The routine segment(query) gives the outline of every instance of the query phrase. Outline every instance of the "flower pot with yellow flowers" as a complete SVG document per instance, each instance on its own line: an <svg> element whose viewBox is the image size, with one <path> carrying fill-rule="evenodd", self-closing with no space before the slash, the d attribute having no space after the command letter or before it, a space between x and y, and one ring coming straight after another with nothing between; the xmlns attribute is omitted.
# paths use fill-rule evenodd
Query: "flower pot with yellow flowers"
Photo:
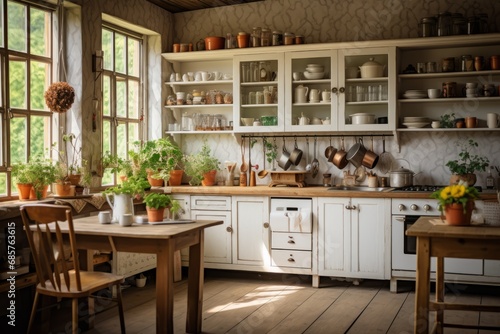
<svg viewBox="0 0 500 334"><path fill-rule="evenodd" d="M470 225L472 213L475 207L475 203L474 200L478 198L478 191L475 187L469 186L466 182L460 181L456 184L439 189L430 196L438 200L439 209L444 216L448 225Z"/></svg>

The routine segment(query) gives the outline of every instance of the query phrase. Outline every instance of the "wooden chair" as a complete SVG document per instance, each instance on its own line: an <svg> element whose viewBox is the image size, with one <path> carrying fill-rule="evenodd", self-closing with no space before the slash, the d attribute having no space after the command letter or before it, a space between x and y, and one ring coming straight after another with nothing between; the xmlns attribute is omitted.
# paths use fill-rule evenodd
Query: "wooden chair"
<svg viewBox="0 0 500 334"><path fill-rule="evenodd" d="M21 215L35 264L38 280L33 306L28 327L28 333L31 332L36 313L39 295L45 295L60 298L72 298L72 333L78 333L78 298L96 298L93 293L106 288L116 287L117 294L114 300L118 303L121 331L125 334L125 327L122 300L120 287L123 277L103 272L81 271L78 258L77 247L72 218L71 209L62 205L40 204L21 205ZM60 229L60 223L65 221L68 223L69 234L63 234Z"/></svg>

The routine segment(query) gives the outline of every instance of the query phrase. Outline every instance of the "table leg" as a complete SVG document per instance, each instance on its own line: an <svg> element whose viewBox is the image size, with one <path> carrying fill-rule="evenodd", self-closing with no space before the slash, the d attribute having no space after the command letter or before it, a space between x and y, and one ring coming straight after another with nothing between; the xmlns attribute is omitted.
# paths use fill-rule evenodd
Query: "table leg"
<svg viewBox="0 0 500 334"><path fill-rule="evenodd" d="M203 297L204 265L204 230L199 230L199 243L190 246L189 251L188 287L187 311L186 322L186 333L201 333L202 327Z"/></svg>
<svg viewBox="0 0 500 334"><path fill-rule="evenodd" d="M430 281L430 242L429 238L423 237L417 237L417 259L416 282L416 290L414 322L414 333L424 334L429 332L429 328L428 317Z"/></svg>
<svg viewBox="0 0 500 334"><path fill-rule="evenodd" d="M436 302L444 302L444 257L437 257L436 270L436 299L435 297ZM443 332L444 310L437 310L435 319L436 323L436 333L442 334Z"/></svg>
<svg viewBox="0 0 500 334"><path fill-rule="evenodd" d="M173 320L173 301L174 291L173 286L174 264L174 254L173 243L171 239L168 239L160 251L157 255L156 284L156 304L157 308L156 313L156 333L174 333Z"/></svg>

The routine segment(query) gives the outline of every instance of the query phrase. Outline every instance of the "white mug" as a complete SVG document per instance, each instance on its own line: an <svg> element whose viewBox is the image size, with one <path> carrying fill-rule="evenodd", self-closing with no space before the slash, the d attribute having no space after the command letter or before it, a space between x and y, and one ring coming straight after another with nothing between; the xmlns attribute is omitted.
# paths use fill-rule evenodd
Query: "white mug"
<svg viewBox="0 0 500 334"><path fill-rule="evenodd" d="M216 71L212 72L213 81L214 80L221 80L222 78L222 73L218 71Z"/></svg>
<svg viewBox="0 0 500 334"><path fill-rule="evenodd" d="M318 93L321 92L317 89L310 89L309 98L310 102L319 102L319 98L320 94Z"/></svg>
<svg viewBox="0 0 500 334"><path fill-rule="evenodd" d="M182 78L183 82L188 82L189 81L189 77L188 74L183 74Z"/></svg>
<svg viewBox="0 0 500 334"><path fill-rule="evenodd" d="M293 80L297 81L302 79L302 73L300 72L293 72Z"/></svg>
<svg viewBox="0 0 500 334"><path fill-rule="evenodd" d="M331 100L331 92L327 90L324 90L322 93L322 101L326 102L330 102Z"/></svg>
<svg viewBox="0 0 500 334"><path fill-rule="evenodd" d="M201 73L202 82L203 81L208 81L212 79L212 73L207 72L203 71L199 73Z"/></svg>
<svg viewBox="0 0 500 334"><path fill-rule="evenodd" d="M124 214L119 217L119 225L124 226L131 226L133 223L133 215L131 214Z"/></svg>
<svg viewBox="0 0 500 334"><path fill-rule="evenodd" d="M102 211L98 213L98 219L101 224L104 224L111 223L111 212L109 211Z"/></svg>
<svg viewBox="0 0 500 334"><path fill-rule="evenodd" d="M189 82L190 81L194 81L194 73L192 72L187 72Z"/></svg>
<svg viewBox="0 0 500 334"><path fill-rule="evenodd" d="M500 121L499 116L495 113L488 113L487 116L487 124L488 128L496 128L500 125Z"/></svg>
<svg viewBox="0 0 500 334"><path fill-rule="evenodd" d="M197 72L194 76L194 81L198 81L196 82L202 81L202 74L199 72Z"/></svg>

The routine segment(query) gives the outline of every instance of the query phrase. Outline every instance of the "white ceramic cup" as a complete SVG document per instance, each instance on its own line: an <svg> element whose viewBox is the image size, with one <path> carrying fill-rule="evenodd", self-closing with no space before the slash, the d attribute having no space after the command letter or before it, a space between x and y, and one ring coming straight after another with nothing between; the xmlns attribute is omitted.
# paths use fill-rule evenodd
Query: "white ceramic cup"
<svg viewBox="0 0 500 334"><path fill-rule="evenodd" d="M194 81L194 73L192 72L187 72L188 77L189 81Z"/></svg>
<svg viewBox="0 0 500 334"><path fill-rule="evenodd" d="M473 97L477 97L477 89L473 88L467 88L466 91L466 97L470 97L469 98Z"/></svg>
<svg viewBox="0 0 500 334"><path fill-rule="evenodd" d="M133 223L133 215L131 214L124 214L119 217L119 225L124 226L131 226Z"/></svg>
<svg viewBox="0 0 500 334"><path fill-rule="evenodd" d="M432 121L431 126L433 128L440 128L441 124L440 125L440 121Z"/></svg>
<svg viewBox="0 0 500 334"><path fill-rule="evenodd" d="M98 219L101 224L106 224L111 223L111 212L109 211L102 211L98 213Z"/></svg>
<svg viewBox="0 0 500 334"><path fill-rule="evenodd" d="M202 81L202 74L199 72L197 72L194 76L194 81L198 81L196 82Z"/></svg>
<svg viewBox="0 0 500 334"><path fill-rule="evenodd" d="M293 80L297 81L302 79L302 73L300 72L293 72Z"/></svg>
<svg viewBox="0 0 500 334"><path fill-rule="evenodd" d="M487 124L488 128L496 128L500 125L500 121L499 116L495 113L488 113L487 116Z"/></svg>
<svg viewBox="0 0 500 334"><path fill-rule="evenodd" d="M479 84L475 83L466 83L465 87L467 88L465 89L477 89L477 85Z"/></svg>
<svg viewBox="0 0 500 334"><path fill-rule="evenodd" d="M326 102L330 102L331 100L331 92L326 90L321 93L322 95L322 101Z"/></svg>
<svg viewBox="0 0 500 334"><path fill-rule="evenodd" d="M216 71L212 72L213 81L214 80L221 80L222 78L222 73L218 71Z"/></svg>
<svg viewBox="0 0 500 334"><path fill-rule="evenodd" d="M201 73L202 82L203 81L208 81L212 79L212 73L207 72L203 71L199 73Z"/></svg>
<svg viewBox="0 0 500 334"><path fill-rule="evenodd" d="M441 93L441 90L439 89L428 89L428 97L432 99L439 98Z"/></svg>
<svg viewBox="0 0 500 334"><path fill-rule="evenodd" d="M184 104L186 97L186 93L184 92L176 92L176 94L177 104L180 105Z"/></svg>
<svg viewBox="0 0 500 334"><path fill-rule="evenodd" d="M182 78L183 82L188 82L189 81L189 77L188 74L183 74Z"/></svg>

